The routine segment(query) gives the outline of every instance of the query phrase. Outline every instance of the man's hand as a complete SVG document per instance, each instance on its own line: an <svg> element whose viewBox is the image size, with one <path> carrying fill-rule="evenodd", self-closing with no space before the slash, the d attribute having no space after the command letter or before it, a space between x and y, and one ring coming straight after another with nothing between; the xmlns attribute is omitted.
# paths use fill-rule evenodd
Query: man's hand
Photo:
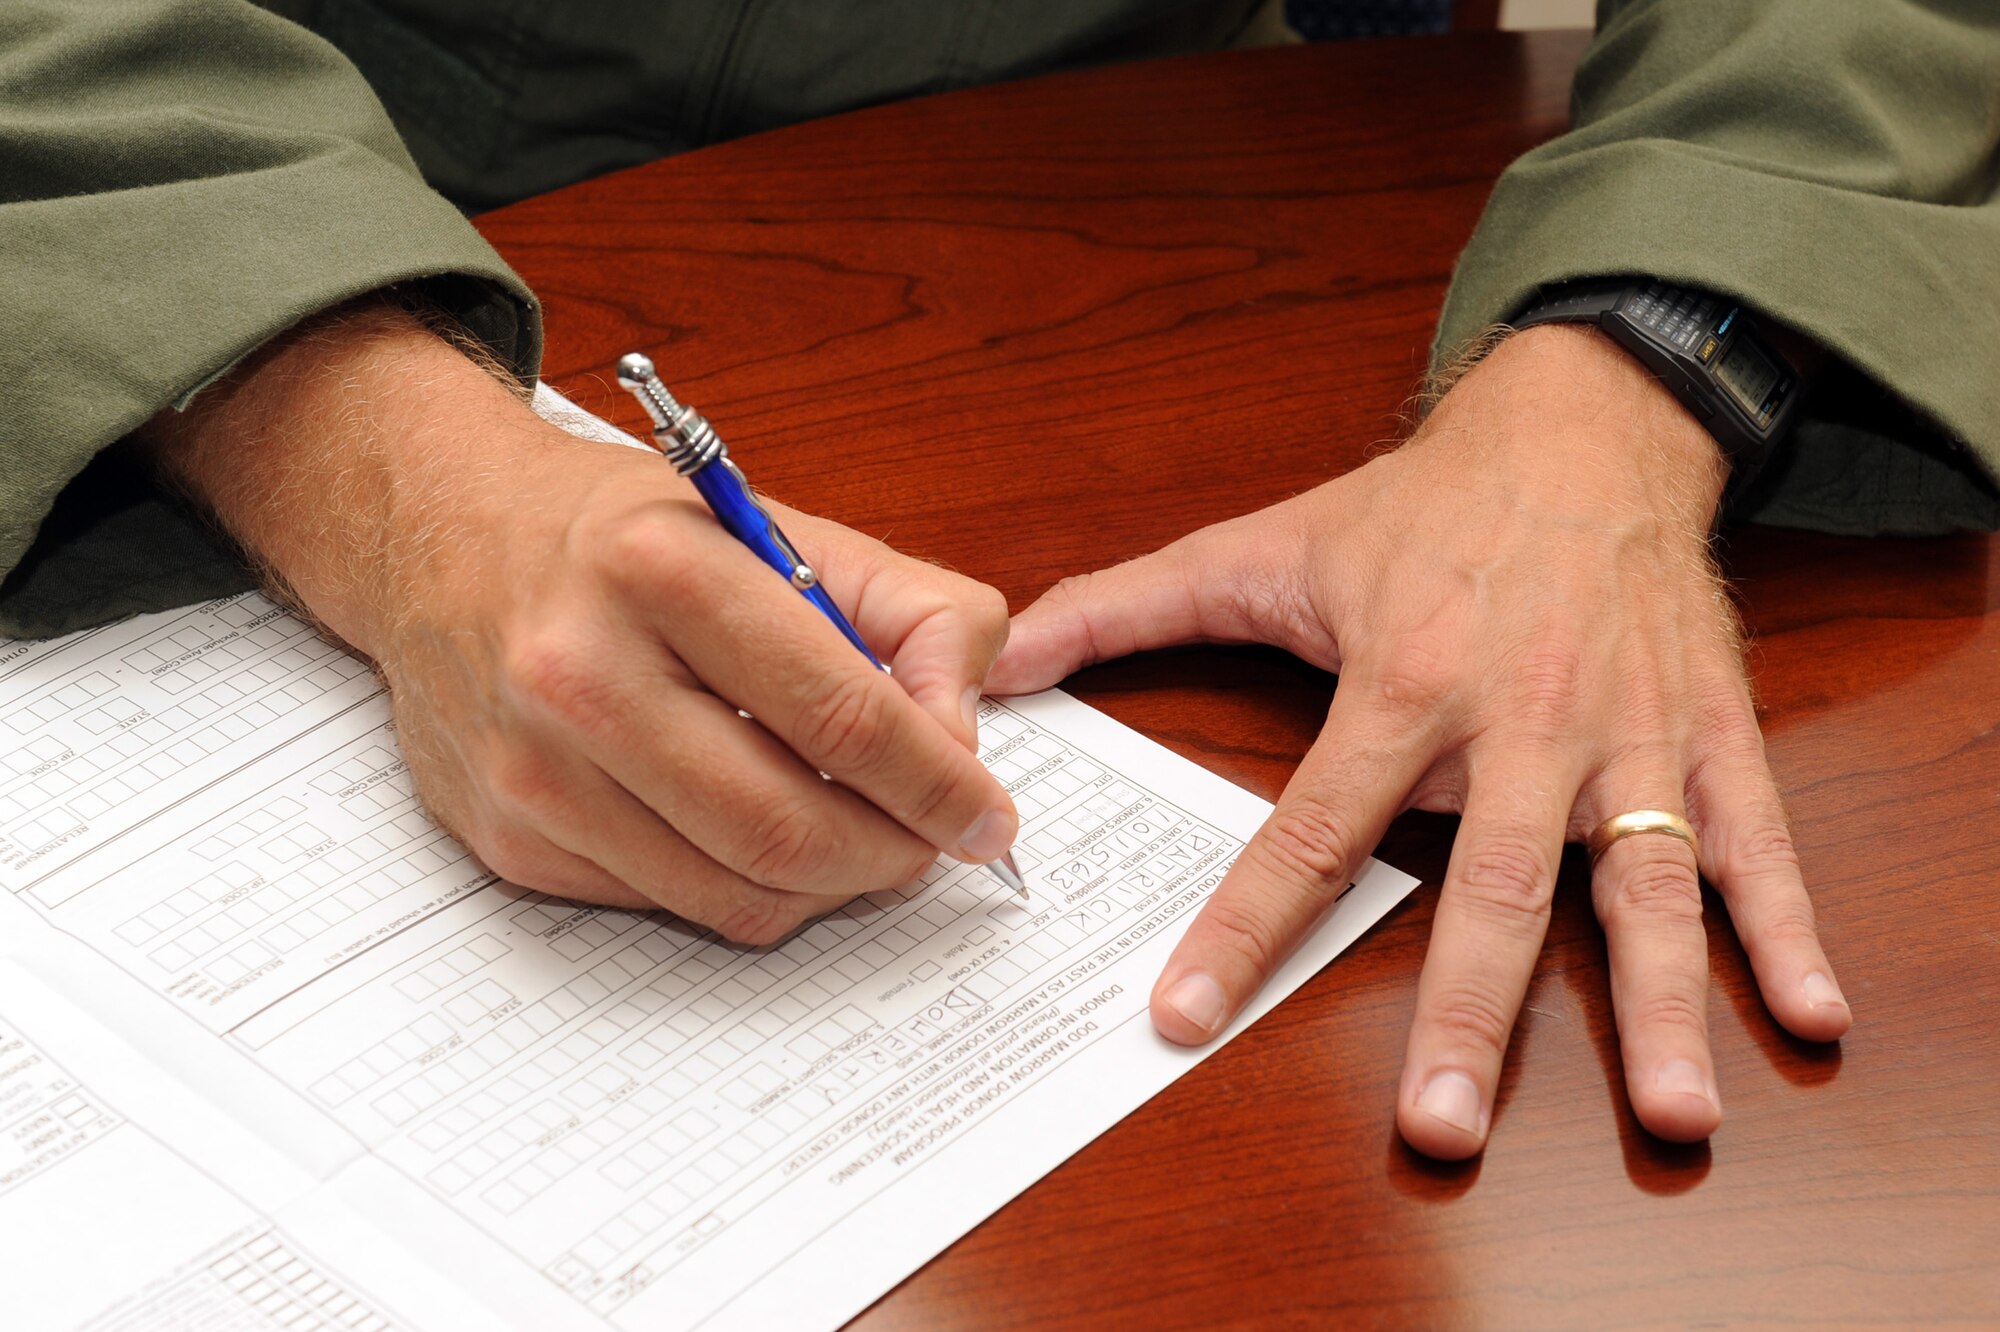
<svg viewBox="0 0 2000 1332"><path fill-rule="evenodd" d="M376 662L392 693L403 748L430 810L503 877L545 891L623 906L663 906L745 943L768 943L857 894L907 884L942 850L972 862L995 859L1012 843L1018 819L1007 795L975 757L974 710L982 680L1008 634L1004 600L991 589L903 556L849 530L773 506L780 521L895 678L877 672L822 615L718 526L690 485L654 454L577 439L542 422L487 373L403 313L371 307L327 319L272 344L177 416L165 413L145 431L145 445L323 624Z"/></svg>
<svg viewBox="0 0 2000 1332"><path fill-rule="evenodd" d="M1060 584L1021 615L988 687L1000 693L1041 689L1091 661L1181 641L1270 642L1341 676L1324 729L1273 812L1168 962L1152 996L1153 1021L1168 1039L1193 1045L1215 1036L1330 905L1398 813L1410 807L1463 814L1437 910L1398 1097L1398 1125L1408 1143L1433 1157L1466 1158L1485 1144L1504 1052L1544 935L1560 850L1612 815L1645 808L1686 814L1700 834L1700 861L1676 838L1634 835L1612 845L1594 869L1593 899L1607 938L1627 1089L1640 1120L1658 1136L1681 1141L1705 1138L1721 1118L1707 1036L1707 961L1697 869L1721 890L1772 1012L1788 1030L1814 1041L1839 1038L1851 1017L1824 955L1754 714L1732 609L1705 546L1726 473L1715 443L1637 363L1593 330L1550 326L1511 336L1451 391L1409 445L1292 500L1197 532L1147 557Z"/></svg>

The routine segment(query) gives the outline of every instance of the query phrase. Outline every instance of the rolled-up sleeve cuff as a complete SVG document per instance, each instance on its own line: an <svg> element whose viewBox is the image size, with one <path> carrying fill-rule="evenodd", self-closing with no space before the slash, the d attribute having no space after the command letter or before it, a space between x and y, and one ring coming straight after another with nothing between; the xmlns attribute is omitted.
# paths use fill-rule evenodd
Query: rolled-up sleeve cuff
<svg viewBox="0 0 2000 1332"><path fill-rule="evenodd" d="M330 137L267 166L131 189L13 203L0 210L0 283L14 289L0 370L20 391L0 434L9 473L0 520L0 566L13 570L0 587L0 634L41 635L214 594L245 582L232 557L192 520L148 490L107 484L90 496L64 492L93 459L168 404L180 404L252 350L307 317L383 287L415 288L525 379L535 375L541 350L539 312L530 291L455 208L401 165L356 142Z"/></svg>
<svg viewBox="0 0 2000 1332"><path fill-rule="evenodd" d="M1641 274L1702 287L1742 302L1806 334L1912 410L1911 427L1930 439L1881 436L1851 422L1810 421L1799 429L1788 464L1746 517L1847 531L1938 531L2000 524L1992 478L2000 472L2000 376L1992 373L1992 349L2000 344L2000 207L1922 203L1791 178L1696 145L1657 139L1629 139L1570 149L1562 139L1523 158L1503 176L1455 273L1433 347L1433 364L1445 363L1488 328L1519 311L1542 286L1584 277Z"/></svg>

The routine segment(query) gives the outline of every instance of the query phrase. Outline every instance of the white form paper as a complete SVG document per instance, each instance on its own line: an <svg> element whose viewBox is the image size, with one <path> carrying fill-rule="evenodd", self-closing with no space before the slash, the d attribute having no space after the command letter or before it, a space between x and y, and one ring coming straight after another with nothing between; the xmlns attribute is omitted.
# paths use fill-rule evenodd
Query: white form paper
<svg viewBox="0 0 2000 1332"><path fill-rule="evenodd" d="M0 645L0 937L35 972L145 1051L158 1072L304 1175L315 1207L364 1220L342 1230L355 1253L403 1252L488 1306L487 1325L556 1330L836 1326L1203 1057L1159 1041L1146 1019L1146 997L1165 955L1270 807L1061 694L981 704L981 756L1013 793L1024 822L1017 855L1036 897L1020 905L978 868L940 860L914 891L871 894L770 949L739 949L669 916L578 906L501 883L421 813L396 749L386 701L369 671L281 608L253 593L44 643ZM1373 863L1238 1024L1239 1030L1330 960L1414 886L1406 875ZM173 1230L174 1214L135 1169L70 1186ZM441 1306L405 1273L392 1282L411 1310Z"/></svg>
<svg viewBox="0 0 2000 1332"><path fill-rule="evenodd" d="M491 1316L350 1214L296 1167L170 1079L13 963L0 963L0 1253L4 1253L4 1324L12 1332L81 1328L91 1332L169 1332L336 1327L358 1332L408 1332L419 1327L481 1327Z"/></svg>

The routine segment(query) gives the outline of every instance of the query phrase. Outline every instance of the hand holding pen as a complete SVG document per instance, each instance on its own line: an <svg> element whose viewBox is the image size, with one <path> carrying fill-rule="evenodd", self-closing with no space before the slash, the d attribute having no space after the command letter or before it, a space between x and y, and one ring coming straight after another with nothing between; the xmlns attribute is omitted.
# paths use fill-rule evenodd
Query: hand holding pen
<svg viewBox="0 0 2000 1332"><path fill-rule="evenodd" d="M146 445L325 626L375 663L388 687L400 746L427 810L496 874L528 889L627 908L661 907L743 944L770 944L861 894L907 886L944 850L964 861L996 860L1016 837L1014 803L975 755L977 695L1007 635L1007 607L998 592L838 525L767 505L896 675L888 678L834 631L824 613L725 530L689 482L648 452L575 436L543 420L485 370L396 305L360 305L307 323L251 358Z"/></svg>
<svg viewBox="0 0 2000 1332"><path fill-rule="evenodd" d="M658 377L651 359L634 352L619 359L618 381L639 400L653 423L652 442L681 475L688 477L726 531L780 575L809 602L875 667L887 675L891 669L879 660L824 587L816 570L804 560L753 491L709 422L695 410L678 402ZM1008 848L986 863L988 872L1024 899L1029 895Z"/></svg>

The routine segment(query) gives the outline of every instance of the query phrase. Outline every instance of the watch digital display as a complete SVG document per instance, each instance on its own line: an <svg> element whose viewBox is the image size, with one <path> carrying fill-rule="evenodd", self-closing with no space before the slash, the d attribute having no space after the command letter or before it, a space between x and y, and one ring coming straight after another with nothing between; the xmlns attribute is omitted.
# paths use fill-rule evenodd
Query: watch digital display
<svg viewBox="0 0 2000 1332"><path fill-rule="evenodd" d="M1752 419L1761 419L1763 404L1782 376L1782 371L1747 337L1739 336L1732 347L1714 369L1715 379L1738 403Z"/></svg>

